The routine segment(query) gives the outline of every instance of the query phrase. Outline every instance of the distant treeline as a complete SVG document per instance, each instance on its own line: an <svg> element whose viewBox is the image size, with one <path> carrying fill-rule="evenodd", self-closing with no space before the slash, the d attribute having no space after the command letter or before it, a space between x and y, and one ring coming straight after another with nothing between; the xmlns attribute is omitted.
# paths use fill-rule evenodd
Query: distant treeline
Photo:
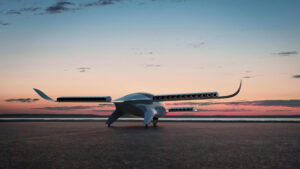
<svg viewBox="0 0 300 169"><path fill-rule="evenodd" d="M85 114L0 114L0 118L107 118L108 116L101 115ZM192 115L183 115L179 116L164 116L164 118L300 118L300 115L277 115L271 116L273 115L263 116L225 116L221 115L213 116L202 116L196 115L198 116ZM130 115L125 115L121 117L134 118L134 116Z"/></svg>

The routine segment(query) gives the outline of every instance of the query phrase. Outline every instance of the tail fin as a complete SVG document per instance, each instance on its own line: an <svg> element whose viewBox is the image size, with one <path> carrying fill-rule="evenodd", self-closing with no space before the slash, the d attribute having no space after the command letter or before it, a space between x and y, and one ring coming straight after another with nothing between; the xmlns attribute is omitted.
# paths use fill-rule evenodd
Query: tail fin
<svg viewBox="0 0 300 169"><path fill-rule="evenodd" d="M52 101L56 101L45 94L45 93L38 89L34 88L32 89L41 97L46 100Z"/></svg>
<svg viewBox="0 0 300 169"><path fill-rule="evenodd" d="M34 91L41 97L46 100L57 102L111 102L111 97L109 96L99 96L83 97L65 97L59 97L55 100L46 95L45 93L38 89L34 88Z"/></svg>

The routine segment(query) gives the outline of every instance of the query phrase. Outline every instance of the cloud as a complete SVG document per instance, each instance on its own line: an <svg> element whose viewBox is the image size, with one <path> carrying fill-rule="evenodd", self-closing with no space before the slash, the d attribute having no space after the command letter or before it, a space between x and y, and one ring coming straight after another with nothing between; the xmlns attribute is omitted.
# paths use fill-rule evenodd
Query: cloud
<svg viewBox="0 0 300 169"><path fill-rule="evenodd" d="M232 102L225 102L213 103L211 104L215 104L232 105L245 105L262 106L276 106L293 107L300 107L300 100L260 100L256 101L248 101Z"/></svg>
<svg viewBox="0 0 300 169"><path fill-rule="evenodd" d="M72 2L66 1L60 1L58 2L47 8L46 7L46 12L52 14L59 13L67 11L73 11L83 9L81 8L71 8L68 6L75 6L76 4ZM120 0L99 0L94 2L88 3L83 3L79 6L85 7L100 6L112 5L116 3L122 1Z"/></svg>
<svg viewBox="0 0 300 169"><path fill-rule="evenodd" d="M19 98L17 99L8 99L4 101L9 102L16 102L29 103L39 101L39 99L24 98Z"/></svg>
<svg viewBox="0 0 300 169"><path fill-rule="evenodd" d="M201 42L197 43L188 43L187 45L194 48L198 48L204 45L206 43L204 42Z"/></svg>
<svg viewBox="0 0 300 169"><path fill-rule="evenodd" d="M300 100L260 100L262 101L258 101L246 102L246 103L254 105L267 106L277 106L292 107L300 107Z"/></svg>
<svg viewBox="0 0 300 169"><path fill-rule="evenodd" d="M86 72L86 70L90 70L92 68L88 67L81 67L76 69L80 70L78 71L81 72Z"/></svg>
<svg viewBox="0 0 300 169"><path fill-rule="evenodd" d="M0 25L4 26L8 26L9 24L9 23L1 21L0 20Z"/></svg>
<svg viewBox="0 0 300 169"><path fill-rule="evenodd" d="M145 52L135 51L134 54L139 55L154 55L154 52L153 51Z"/></svg>
<svg viewBox="0 0 300 169"><path fill-rule="evenodd" d="M291 77L293 78L300 78L300 75L295 75L293 76Z"/></svg>
<svg viewBox="0 0 300 169"><path fill-rule="evenodd" d="M212 103L210 102L180 102L178 103L165 103L165 105L172 106L180 106L195 105L209 105Z"/></svg>
<svg viewBox="0 0 300 169"><path fill-rule="evenodd" d="M19 9L19 11L24 12L34 12L38 10L40 10L40 8L38 7L32 7L28 8L23 8Z"/></svg>
<svg viewBox="0 0 300 169"><path fill-rule="evenodd" d="M189 0L169 0L172 2L187 2ZM158 2L163 1L165 0L152 0L152 2Z"/></svg>
<svg viewBox="0 0 300 169"><path fill-rule="evenodd" d="M96 107L94 106L62 106L60 107L48 107L34 108L35 109L50 110L58 110L67 111L76 110L91 109Z"/></svg>
<svg viewBox="0 0 300 169"><path fill-rule="evenodd" d="M293 107L300 107L300 100L260 100L256 101L249 101L233 102L222 102L218 104L236 105L246 105L263 106L276 106Z"/></svg>
<svg viewBox="0 0 300 169"><path fill-rule="evenodd" d="M254 78L254 76L244 76L243 78L247 79L252 78Z"/></svg>
<svg viewBox="0 0 300 169"><path fill-rule="evenodd" d="M151 68L149 67L157 68L162 66L159 64L147 64L146 63L145 68Z"/></svg>
<svg viewBox="0 0 300 169"><path fill-rule="evenodd" d="M297 51L281 51L283 52L274 53L280 56L287 56L299 54L298 53Z"/></svg>
<svg viewBox="0 0 300 169"><path fill-rule="evenodd" d="M76 9L69 8L66 6L75 5L74 3L66 1L60 1L51 6L46 9L46 12L49 13L53 14L56 13L60 13L64 11L74 10Z"/></svg>
<svg viewBox="0 0 300 169"><path fill-rule="evenodd" d="M95 6L99 6L112 5L118 2L120 2L120 0L99 0L94 2L82 4L82 6L87 7Z"/></svg>
<svg viewBox="0 0 300 169"><path fill-rule="evenodd" d="M48 110L64 111L81 110L89 110L95 112L111 112L115 110L115 106L112 104L100 104L97 106L65 106L49 107L45 107L35 108L33 109Z"/></svg>
<svg viewBox="0 0 300 169"><path fill-rule="evenodd" d="M265 100L249 101L245 101L229 102L202 102L204 103L196 102L192 102L167 104L171 106L174 105L184 105L189 106L187 105L199 106L216 105L237 105L254 106L275 106L292 107L300 107L300 100L296 100Z"/></svg>
<svg viewBox="0 0 300 169"><path fill-rule="evenodd" d="M116 106L112 105L114 104L98 104L99 107L111 107L111 108Z"/></svg>
<svg viewBox="0 0 300 169"><path fill-rule="evenodd" d="M20 15L24 12L35 12L41 9L40 7L30 7L28 8L22 8L14 10L9 10L4 14L11 15Z"/></svg>
<svg viewBox="0 0 300 169"><path fill-rule="evenodd" d="M9 15L11 14L20 15L22 13L20 11L14 10L9 10L5 13Z"/></svg>
<svg viewBox="0 0 300 169"><path fill-rule="evenodd" d="M115 110L91 110L94 112L113 112Z"/></svg>

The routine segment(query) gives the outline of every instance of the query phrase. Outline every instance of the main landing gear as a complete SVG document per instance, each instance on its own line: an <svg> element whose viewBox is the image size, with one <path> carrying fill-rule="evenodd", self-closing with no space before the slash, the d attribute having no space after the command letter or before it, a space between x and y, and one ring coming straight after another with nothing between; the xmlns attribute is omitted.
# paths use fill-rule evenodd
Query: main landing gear
<svg viewBox="0 0 300 169"><path fill-rule="evenodd" d="M157 127L158 117L153 117L153 127Z"/></svg>
<svg viewBox="0 0 300 169"><path fill-rule="evenodd" d="M153 122L153 127L157 127L158 117L153 117L152 124ZM145 124L145 128L148 128L150 126L147 124Z"/></svg>

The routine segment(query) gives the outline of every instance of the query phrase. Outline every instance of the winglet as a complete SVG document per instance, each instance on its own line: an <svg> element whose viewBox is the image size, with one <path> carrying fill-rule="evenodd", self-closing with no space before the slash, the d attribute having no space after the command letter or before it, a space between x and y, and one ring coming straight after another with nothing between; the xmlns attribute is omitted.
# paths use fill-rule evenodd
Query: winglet
<svg viewBox="0 0 300 169"><path fill-rule="evenodd" d="M52 101L56 101L45 94L45 93L38 89L34 88L32 89L41 97L46 100Z"/></svg>
<svg viewBox="0 0 300 169"><path fill-rule="evenodd" d="M235 96L240 92L242 84L242 80L240 80L240 84L238 90L234 93L230 95L217 97L217 99L228 98L230 98Z"/></svg>

